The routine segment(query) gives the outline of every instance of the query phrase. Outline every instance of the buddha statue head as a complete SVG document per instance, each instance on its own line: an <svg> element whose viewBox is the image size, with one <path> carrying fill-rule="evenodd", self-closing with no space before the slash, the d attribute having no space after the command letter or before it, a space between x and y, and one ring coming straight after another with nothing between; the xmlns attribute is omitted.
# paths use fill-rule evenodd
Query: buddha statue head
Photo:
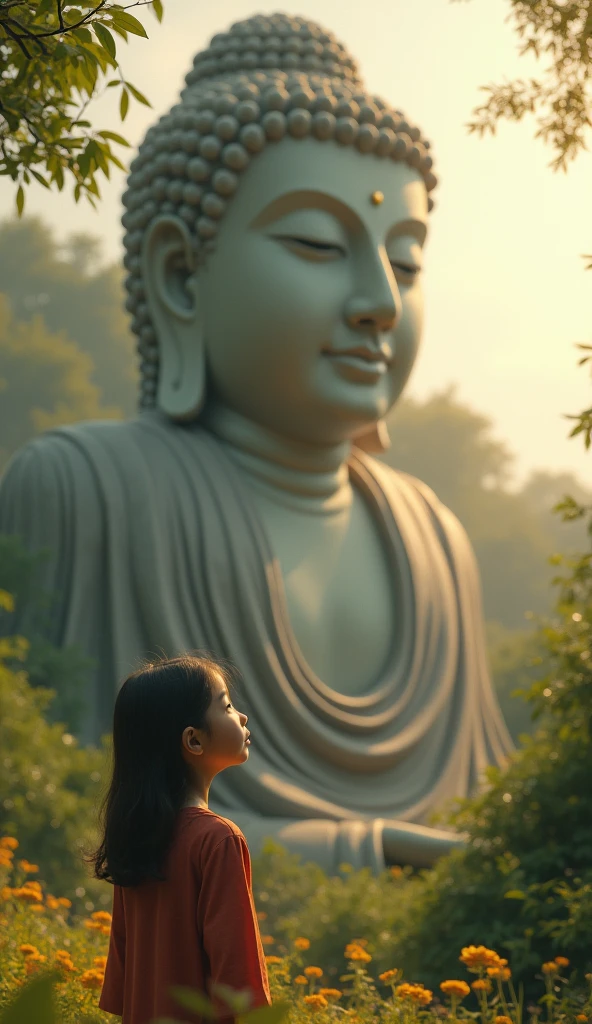
<svg viewBox="0 0 592 1024"><path fill-rule="evenodd" d="M208 48L197 54L178 103L149 130L131 166L124 204L127 303L141 358L141 408L155 407L177 422L195 421L210 402L219 402L264 427L297 441L332 444L371 434L400 395L415 362L422 325L421 255L436 181L429 144L403 114L364 92L354 61L329 32L304 19L278 14L252 17L213 37Z"/></svg>

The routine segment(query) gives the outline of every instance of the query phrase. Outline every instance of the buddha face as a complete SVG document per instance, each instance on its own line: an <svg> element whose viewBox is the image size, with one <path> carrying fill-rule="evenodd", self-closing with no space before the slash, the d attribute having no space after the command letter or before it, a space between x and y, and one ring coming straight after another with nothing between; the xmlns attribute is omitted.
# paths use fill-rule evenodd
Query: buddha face
<svg viewBox="0 0 592 1024"><path fill-rule="evenodd" d="M208 400L223 404L263 426L295 440L316 443L344 441L384 416L400 395L416 359L422 324L422 248L427 232L427 195L421 175L407 165L309 138L270 145L248 167L220 225L214 252L197 272L196 283L205 338Z"/></svg>

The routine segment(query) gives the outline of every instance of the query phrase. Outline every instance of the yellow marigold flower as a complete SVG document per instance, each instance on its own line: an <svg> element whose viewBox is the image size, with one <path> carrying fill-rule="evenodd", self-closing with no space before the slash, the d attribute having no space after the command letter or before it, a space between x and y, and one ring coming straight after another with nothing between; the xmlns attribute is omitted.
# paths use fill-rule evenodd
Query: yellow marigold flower
<svg viewBox="0 0 592 1024"><path fill-rule="evenodd" d="M38 881L29 879L24 882L23 885L24 888L29 888L37 891L41 891L42 889L41 883Z"/></svg>
<svg viewBox="0 0 592 1024"><path fill-rule="evenodd" d="M358 941L347 945L345 951L344 956L349 960L354 961L369 962L372 958Z"/></svg>
<svg viewBox="0 0 592 1024"><path fill-rule="evenodd" d="M0 848L3 848L11 850L18 848L19 844L18 840L16 838L9 836L5 836L0 839Z"/></svg>
<svg viewBox="0 0 592 1024"><path fill-rule="evenodd" d="M103 923L111 923L112 919L111 913L106 911L96 911L91 914L91 918L96 921Z"/></svg>
<svg viewBox="0 0 592 1024"><path fill-rule="evenodd" d="M459 960L466 965L469 969L473 969L481 967L492 967L499 966L500 962L500 957L496 952L482 945L478 946L471 945L467 947L462 948Z"/></svg>
<svg viewBox="0 0 592 1024"><path fill-rule="evenodd" d="M85 988L94 989L102 988L104 977L104 972L97 969L89 969L80 976L80 982Z"/></svg>
<svg viewBox="0 0 592 1024"><path fill-rule="evenodd" d="M31 903L42 901L43 898L41 893L37 890L29 887L20 887L12 890L12 896L16 899L33 902Z"/></svg>
<svg viewBox="0 0 592 1024"><path fill-rule="evenodd" d="M19 950L23 955L27 956L39 954L38 948L34 945L26 943L19 946Z"/></svg>
<svg viewBox="0 0 592 1024"><path fill-rule="evenodd" d="M511 1018L505 1015L499 1015L494 1018L494 1024L514 1024Z"/></svg>
<svg viewBox="0 0 592 1024"><path fill-rule="evenodd" d="M554 961L550 961L542 964L542 970L544 974L548 974L550 975L558 973L559 969L558 964Z"/></svg>
<svg viewBox="0 0 592 1024"><path fill-rule="evenodd" d="M46 956L39 954L36 955L28 956L25 962L25 970L28 975L37 971L40 965L46 961Z"/></svg>
<svg viewBox="0 0 592 1024"><path fill-rule="evenodd" d="M294 941L294 945L296 949L302 950L306 950L310 948L310 940L304 937L297 937Z"/></svg>
<svg viewBox="0 0 592 1024"><path fill-rule="evenodd" d="M512 974L510 968L501 966L499 967L491 967L487 968L487 975L492 978L498 978L503 981L507 981L511 978Z"/></svg>
<svg viewBox="0 0 592 1024"><path fill-rule="evenodd" d="M57 901L61 907L62 906L68 908L72 906L72 904L70 900L64 897L59 897L58 896Z"/></svg>
<svg viewBox="0 0 592 1024"><path fill-rule="evenodd" d="M300 985L308 985L308 980L305 976L300 974L301 975L297 975L294 979L294 983Z"/></svg>
<svg viewBox="0 0 592 1024"><path fill-rule="evenodd" d="M383 982L384 984L388 984L398 978L399 973L399 969L390 969L379 975L379 980Z"/></svg>
<svg viewBox="0 0 592 1024"><path fill-rule="evenodd" d="M93 958L93 963L98 966L104 969L107 963L107 956L98 956Z"/></svg>
<svg viewBox="0 0 592 1024"><path fill-rule="evenodd" d="M0 848L0 865L6 867L11 867L13 860L13 855L12 851L4 848Z"/></svg>
<svg viewBox="0 0 592 1024"><path fill-rule="evenodd" d="M10 886L5 886L0 889L0 899L7 900L11 898L13 894L13 890Z"/></svg>
<svg viewBox="0 0 592 1024"><path fill-rule="evenodd" d="M474 991L491 992L492 990L492 984L490 980L482 978L478 979L471 983L471 987Z"/></svg>
<svg viewBox="0 0 592 1024"><path fill-rule="evenodd" d="M555 956L555 962L558 966L563 967L567 967L570 963L569 959L563 956Z"/></svg>
<svg viewBox="0 0 592 1024"><path fill-rule="evenodd" d="M60 906L58 899L51 895L46 896L46 906L50 909L55 910L59 908Z"/></svg>
<svg viewBox="0 0 592 1024"><path fill-rule="evenodd" d="M109 925L101 925L100 928L101 933L105 935L109 936L111 930Z"/></svg>
<svg viewBox="0 0 592 1024"><path fill-rule="evenodd" d="M328 999L338 999L343 995L342 991L334 988L320 988L318 994L322 995Z"/></svg>
<svg viewBox="0 0 592 1024"><path fill-rule="evenodd" d="M263 935L262 934L261 939L262 944L271 944L275 941L273 936L269 935Z"/></svg>
<svg viewBox="0 0 592 1024"><path fill-rule="evenodd" d="M308 977L322 977L324 971L320 967L316 966L307 966L304 970L304 974Z"/></svg>
<svg viewBox="0 0 592 1024"><path fill-rule="evenodd" d="M258 920L262 921L267 919L267 913L263 911L258 911L257 916Z"/></svg>
<svg viewBox="0 0 592 1024"><path fill-rule="evenodd" d="M58 949L54 954L57 959L71 959L71 952L67 950Z"/></svg>
<svg viewBox="0 0 592 1024"><path fill-rule="evenodd" d="M444 980L440 985L440 989L447 995L457 998L463 999L470 994L470 986L463 980L452 980Z"/></svg>
<svg viewBox="0 0 592 1024"><path fill-rule="evenodd" d="M407 999L422 1005L427 1005L432 1001L433 993L421 984L402 983L396 987L395 994L398 998Z"/></svg>
<svg viewBox="0 0 592 1024"><path fill-rule="evenodd" d="M391 866L389 870L392 877L396 879L400 878L404 874L403 869L399 866Z"/></svg>
<svg viewBox="0 0 592 1024"><path fill-rule="evenodd" d="M18 867L26 873L38 873L39 869L38 865L30 863L27 859L23 859L17 862Z"/></svg>
<svg viewBox="0 0 592 1024"><path fill-rule="evenodd" d="M88 918L84 919L83 923L86 928L90 930L102 930L103 926L100 922Z"/></svg>
<svg viewBox="0 0 592 1024"><path fill-rule="evenodd" d="M265 955L265 961L267 965L281 964L283 962L282 958L274 955Z"/></svg>
<svg viewBox="0 0 592 1024"><path fill-rule="evenodd" d="M35 904L30 907L30 911L35 913L39 913L39 914L43 913L45 908L44 908L43 904Z"/></svg>
<svg viewBox="0 0 592 1024"><path fill-rule="evenodd" d="M55 962L59 969L69 972L75 972L76 970L75 966L71 958L61 957L57 958L56 956Z"/></svg>
<svg viewBox="0 0 592 1024"><path fill-rule="evenodd" d="M589 1020L588 1019L587 1015L583 1014L577 1014L575 1019L581 1024L585 1024Z"/></svg>
<svg viewBox="0 0 592 1024"><path fill-rule="evenodd" d="M317 993L313 994L307 995L304 998L304 1002L309 1005L316 1008L326 1008L329 1004L325 997Z"/></svg>

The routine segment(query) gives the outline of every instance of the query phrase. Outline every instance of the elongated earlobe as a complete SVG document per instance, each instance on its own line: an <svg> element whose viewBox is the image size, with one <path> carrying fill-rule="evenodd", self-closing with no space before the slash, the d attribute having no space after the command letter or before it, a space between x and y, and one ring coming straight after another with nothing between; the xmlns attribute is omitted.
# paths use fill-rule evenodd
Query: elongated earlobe
<svg viewBox="0 0 592 1024"><path fill-rule="evenodd" d="M205 401L205 327L194 251L189 230L186 224L176 216L159 217L149 228L143 247L142 268L146 291L146 299L157 339L159 359L158 384L156 399L157 407L175 422L189 422L197 417Z"/></svg>

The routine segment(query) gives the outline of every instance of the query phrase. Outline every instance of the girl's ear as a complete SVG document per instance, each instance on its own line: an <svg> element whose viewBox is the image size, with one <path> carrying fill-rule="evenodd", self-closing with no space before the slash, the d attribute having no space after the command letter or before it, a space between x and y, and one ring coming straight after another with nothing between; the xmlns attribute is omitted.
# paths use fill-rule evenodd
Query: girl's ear
<svg viewBox="0 0 592 1024"><path fill-rule="evenodd" d="M160 359L157 399L157 406L174 421L185 422L195 419L205 402L205 344L202 305L199 300L196 259L188 226L177 217L162 215L151 224L145 236L142 252L142 275L146 291L146 299L157 338Z"/></svg>
<svg viewBox="0 0 592 1024"><path fill-rule="evenodd" d="M203 754L203 747L199 738L191 727L187 727L184 731L182 737L182 743L183 749L187 749L192 754Z"/></svg>

